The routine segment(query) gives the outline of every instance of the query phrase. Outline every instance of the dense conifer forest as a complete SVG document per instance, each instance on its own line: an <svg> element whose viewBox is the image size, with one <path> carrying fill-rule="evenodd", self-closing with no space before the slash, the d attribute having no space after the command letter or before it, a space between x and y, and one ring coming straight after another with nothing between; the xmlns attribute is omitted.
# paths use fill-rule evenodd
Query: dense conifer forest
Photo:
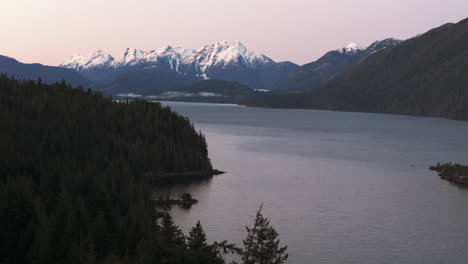
<svg viewBox="0 0 468 264"><path fill-rule="evenodd" d="M162 242L156 238L154 206L148 198L150 190L142 180L143 174L148 171L173 172L210 169L211 165L207 155L207 146L203 136L195 131L193 125L185 118L158 104L140 101L126 102L115 102L95 92L73 89L64 83L49 85L32 81L18 81L2 75L0 79L0 234L0 263L92 263L96 260L132 260L146 252L153 254L167 254L158 249Z"/></svg>
<svg viewBox="0 0 468 264"><path fill-rule="evenodd" d="M157 103L141 101L125 101L117 102L96 92L71 87L65 83L45 84L40 81L19 81L1 74L0 82L0 263L14 264L31 263L225 263L220 250L234 252L243 256L250 254L253 259L266 254L262 251L278 252L275 256L284 261L287 257L283 248L278 248L278 236L262 237L247 245L270 243L270 248L260 247L247 253L242 249L226 242L209 244L199 222L188 235L184 235L166 211L156 211L155 202L151 198L151 187L144 179L145 172L150 171L163 173L208 170L212 169L203 135L197 132L188 119ZM254 228L250 235L273 230L268 223L260 228Z"/></svg>

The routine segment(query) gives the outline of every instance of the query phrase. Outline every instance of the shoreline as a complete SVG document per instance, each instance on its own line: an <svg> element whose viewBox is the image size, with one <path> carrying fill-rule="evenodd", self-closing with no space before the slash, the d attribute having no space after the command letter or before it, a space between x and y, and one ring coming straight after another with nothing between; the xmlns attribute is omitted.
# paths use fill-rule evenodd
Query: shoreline
<svg viewBox="0 0 468 264"><path fill-rule="evenodd" d="M170 103L191 104L204 104L209 105L230 106L234 106L250 108L269 109L296 110L306 110L310 111L331 112L353 113L368 114L379 114L399 116L414 117L445 119L447 120L467 122L468 119L453 118L441 115L429 114L413 114L409 113L387 112L378 112L353 110L339 109L315 107L285 106L259 105L252 104L228 103L217 103L197 101L157 100L149 100L142 97L137 98L124 98L129 100L133 100L137 99L144 100L155 103L161 103L162 105L169 106ZM115 101L125 100L123 99L112 99Z"/></svg>
<svg viewBox="0 0 468 264"><path fill-rule="evenodd" d="M171 183L181 181L185 181L200 180L212 178L214 176L220 175L226 173L226 172L215 169L211 170L196 171L182 172L160 173L149 172L145 172L144 177L145 181L152 183L158 183L162 182Z"/></svg>

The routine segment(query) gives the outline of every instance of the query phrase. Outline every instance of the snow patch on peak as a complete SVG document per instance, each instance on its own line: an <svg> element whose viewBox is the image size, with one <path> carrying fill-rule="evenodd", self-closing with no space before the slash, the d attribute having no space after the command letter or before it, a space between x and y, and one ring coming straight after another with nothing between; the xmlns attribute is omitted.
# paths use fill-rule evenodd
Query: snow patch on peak
<svg viewBox="0 0 468 264"><path fill-rule="evenodd" d="M364 48L355 43L352 42L345 46L345 47L338 50L340 53L349 54L353 54L359 51L365 50L364 49Z"/></svg>
<svg viewBox="0 0 468 264"><path fill-rule="evenodd" d="M196 60L201 69L206 69L212 66L219 66L224 67L230 64L240 64L251 68L255 68L259 64L273 63L274 61L262 54L253 52L248 50L240 41L235 41L233 45L231 45L226 41L209 45L208 45L198 50L191 59Z"/></svg>
<svg viewBox="0 0 468 264"><path fill-rule="evenodd" d="M236 40L234 44L234 47L243 52L246 52L247 50L247 48L238 40ZM261 55L263 54L258 54Z"/></svg>
<svg viewBox="0 0 468 264"><path fill-rule="evenodd" d="M85 56L82 56L78 54L73 55L73 56L66 60L60 65L61 67L70 68L77 70L86 70L92 68L101 67L105 67L109 66L114 59L110 54L102 50L98 50L91 52Z"/></svg>
<svg viewBox="0 0 468 264"><path fill-rule="evenodd" d="M402 43L404 41L393 38L389 38L379 41L377 41L371 44L366 50L369 54L371 54L381 50L384 49L391 47L396 46Z"/></svg>
<svg viewBox="0 0 468 264"><path fill-rule="evenodd" d="M123 53L112 62L112 66L115 67L120 67L130 65L134 65L138 63L141 58L147 54L147 52L145 51L133 48L127 48Z"/></svg>
<svg viewBox="0 0 468 264"><path fill-rule="evenodd" d="M168 52L174 49L171 47L173 46L167 45L158 50L160 52L158 53L163 53Z"/></svg>
<svg viewBox="0 0 468 264"><path fill-rule="evenodd" d="M195 52L194 50L185 48L178 47L174 47L176 48L173 48L174 52L178 54L183 58L190 56Z"/></svg>
<svg viewBox="0 0 468 264"><path fill-rule="evenodd" d="M263 54L250 51L237 39L232 45L226 41L214 43L195 50L177 47L166 46L156 50L146 51L132 48L128 48L120 55L115 59L109 54L102 50L98 50L91 53L86 56L76 54L64 62L60 66L77 70L88 70L94 68L100 68L107 67L117 69L128 67L166 67L181 74L194 74L204 79L209 79L210 70L216 68L236 67L253 69L261 65L274 63L274 61Z"/></svg>

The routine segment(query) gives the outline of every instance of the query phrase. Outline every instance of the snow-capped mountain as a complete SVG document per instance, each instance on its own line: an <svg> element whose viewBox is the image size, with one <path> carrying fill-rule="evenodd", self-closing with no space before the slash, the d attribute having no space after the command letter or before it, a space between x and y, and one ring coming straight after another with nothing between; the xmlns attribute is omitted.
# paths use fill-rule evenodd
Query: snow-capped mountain
<svg viewBox="0 0 468 264"><path fill-rule="evenodd" d="M342 48L328 52L316 61L303 65L297 70L289 74L284 78L276 83L272 89L277 91L286 92L309 92L321 88L332 79L339 74L351 68L360 63L370 55L383 49L395 46L401 43L403 41L391 38L380 41L373 42L369 47L364 48L354 43L351 43Z"/></svg>
<svg viewBox="0 0 468 264"><path fill-rule="evenodd" d="M366 49L362 47L355 43L349 43L349 44L342 48L337 50L339 52L343 54L350 55L354 55Z"/></svg>
<svg viewBox="0 0 468 264"><path fill-rule="evenodd" d="M386 48L398 45L404 41L392 38L388 38L386 39L381 41L377 41L373 43L366 49L366 53L369 54L369 55L379 51Z"/></svg>
<svg viewBox="0 0 468 264"><path fill-rule="evenodd" d="M71 57L63 62L59 67L67 68L72 69L78 71L89 70L95 68L102 68L109 67L114 60L114 58L108 53L102 50L98 50L90 53L85 56L83 56L76 54Z"/></svg>
<svg viewBox="0 0 468 264"><path fill-rule="evenodd" d="M174 72L193 81L211 79L221 79L231 81L235 81L260 89L268 88L277 80L299 66L291 63L276 63L270 58L263 54L250 51L238 40L231 44L224 42L207 45L197 50L167 46L156 50L146 51L128 48L120 55L115 58L101 50L95 51L85 56L75 55L65 61L59 67L69 68L78 71L90 80L105 82L112 82L121 74L138 71L145 71Z"/></svg>
<svg viewBox="0 0 468 264"><path fill-rule="evenodd" d="M206 72L210 70L210 68L217 67L225 68L231 65L244 66L242 67L253 69L260 65L272 63L276 63L273 60L262 54L249 51L247 49L241 42L237 41L232 46L226 42L218 43L208 45L198 50L188 57L183 61L184 65L193 65L200 70L202 75L206 75Z"/></svg>
<svg viewBox="0 0 468 264"><path fill-rule="evenodd" d="M273 60L263 54L249 51L241 42L237 41L232 45L226 42L216 43L204 46L183 59L181 62L182 66L180 67L183 74L193 74L206 80L207 79L220 78L220 74L227 71L232 71L237 69L241 69L244 71L254 71L258 68L268 65L272 65L276 64Z"/></svg>
<svg viewBox="0 0 468 264"><path fill-rule="evenodd" d="M124 52L110 63L109 66L116 68L130 66L136 65L140 60L142 58L146 55L147 55L147 52L142 50L131 48L127 48Z"/></svg>
<svg viewBox="0 0 468 264"><path fill-rule="evenodd" d="M205 46L197 50L186 49L178 47L174 48L167 46L157 50L145 51L132 48L127 48L121 55L116 58L102 50L95 51L85 56L78 55L74 55L59 66L80 71L89 71L95 69L101 69L105 68L117 70L124 68L142 68L161 67L166 66L171 69L182 74L195 74L206 79L211 78L206 74L213 68L224 68L234 65L249 69L254 69L259 66L266 64L275 64L273 60L263 54L250 51L238 40L232 45L226 42L217 43ZM184 69L184 71L179 70Z"/></svg>
<svg viewBox="0 0 468 264"><path fill-rule="evenodd" d="M179 67L182 63L183 60L193 55L195 51L191 49L176 47L166 46L160 49L151 51L146 53L135 65L140 68L145 68L149 69L156 68L161 68L176 72L182 74L179 69Z"/></svg>

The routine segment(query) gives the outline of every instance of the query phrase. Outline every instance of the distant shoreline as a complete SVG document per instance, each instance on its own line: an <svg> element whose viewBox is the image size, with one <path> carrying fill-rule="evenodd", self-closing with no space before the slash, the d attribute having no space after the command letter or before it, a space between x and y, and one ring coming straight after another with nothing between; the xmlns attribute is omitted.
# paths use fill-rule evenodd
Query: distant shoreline
<svg viewBox="0 0 468 264"><path fill-rule="evenodd" d="M327 109L314 108L286 107L257 106L255 105L242 104L228 103L221 103L199 102L173 101L160 101L154 100L150 102L160 103L166 105L169 103L184 104L193 104L193 105L197 104L225 106L236 106L243 107L264 109L291 110L303 110L323 112L336 112L349 113L372 114L380 114L398 116L410 117L429 118L435 118L456 121L460 121L464 122L468 121L468 120L450 118L442 116L428 115L405 114L401 113L372 112L354 111Z"/></svg>

